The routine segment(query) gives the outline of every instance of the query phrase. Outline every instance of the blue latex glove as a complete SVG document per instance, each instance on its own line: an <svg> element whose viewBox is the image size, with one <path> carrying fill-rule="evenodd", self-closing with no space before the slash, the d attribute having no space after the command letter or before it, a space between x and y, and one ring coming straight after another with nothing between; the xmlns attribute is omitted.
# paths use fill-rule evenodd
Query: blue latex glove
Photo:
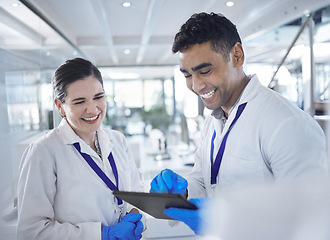
<svg viewBox="0 0 330 240"><path fill-rule="evenodd" d="M142 238L143 224L140 220L142 218L142 214L130 213L126 215L125 215L119 223L115 225L107 226L103 226L102 231L103 240L124 239L133 240L137 240Z"/></svg>
<svg viewBox="0 0 330 240"><path fill-rule="evenodd" d="M168 215L170 217L179 221L183 222L191 228L195 233L195 234L199 234L203 233L204 224L203 223L204 221L202 217L203 205L209 200L206 198L195 198L189 200L194 203L198 208L197 210L193 210L177 208L169 208L164 210L164 213Z"/></svg>
<svg viewBox="0 0 330 240"><path fill-rule="evenodd" d="M188 184L187 180L181 176L173 172L172 170L168 169L163 169L153 180L152 179L150 192L171 193L177 193L183 195L185 194Z"/></svg>

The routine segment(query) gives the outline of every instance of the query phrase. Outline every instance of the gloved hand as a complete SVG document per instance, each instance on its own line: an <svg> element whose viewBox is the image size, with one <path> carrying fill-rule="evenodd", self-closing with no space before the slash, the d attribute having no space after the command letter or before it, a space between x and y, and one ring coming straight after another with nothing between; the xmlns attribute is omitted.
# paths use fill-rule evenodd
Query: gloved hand
<svg viewBox="0 0 330 240"><path fill-rule="evenodd" d="M168 169L163 169L153 180L152 179L150 192L159 192L164 193L162 192L169 193L177 193L183 195L185 194L188 184L187 180L181 176L173 172L172 170Z"/></svg>
<svg viewBox="0 0 330 240"><path fill-rule="evenodd" d="M207 198L195 198L189 200L194 203L198 208L197 210L184 209L178 208L169 208L164 210L164 213L168 215L170 217L179 221L183 222L191 228L195 233L195 234L199 234L203 233L204 227L204 221L202 211L204 211L204 206L208 200Z"/></svg>
<svg viewBox="0 0 330 240"><path fill-rule="evenodd" d="M137 240L142 238L143 225L141 221L139 220L142 218L142 214L130 213L126 215L125 215L118 224L109 226L103 226L102 231L103 240L124 239L133 240Z"/></svg>

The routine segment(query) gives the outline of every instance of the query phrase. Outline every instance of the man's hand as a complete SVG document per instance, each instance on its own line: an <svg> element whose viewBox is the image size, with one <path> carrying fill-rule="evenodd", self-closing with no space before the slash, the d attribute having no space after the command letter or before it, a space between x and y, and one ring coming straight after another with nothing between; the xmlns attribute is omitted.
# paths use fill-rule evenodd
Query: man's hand
<svg viewBox="0 0 330 240"><path fill-rule="evenodd" d="M170 170L171 169L163 169L153 180L152 179L150 192L169 193L177 193L183 195L185 195L187 189L188 183L186 179Z"/></svg>
<svg viewBox="0 0 330 240"><path fill-rule="evenodd" d="M197 210L184 209L178 208L169 208L164 210L164 213L168 215L170 217L179 221L183 222L191 228L195 233L195 234L199 234L203 233L205 222L202 215L202 210L203 212L205 207L202 206L207 203L208 199L206 198L196 198L194 199L190 199L190 201L194 203L198 208Z"/></svg>

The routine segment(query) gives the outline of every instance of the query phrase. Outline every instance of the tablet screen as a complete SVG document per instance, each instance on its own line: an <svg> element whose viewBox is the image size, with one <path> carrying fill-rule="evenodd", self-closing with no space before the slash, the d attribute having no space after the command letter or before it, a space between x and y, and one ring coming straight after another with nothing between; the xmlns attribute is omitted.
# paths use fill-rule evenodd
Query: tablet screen
<svg viewBox="0 0 330 240"><path fill-rule="evenodd" d="M196 205L186 199L186 198L179 194L159 193L132 192L123 191L119 191L115 190L113 194L118 197L134 206L156 218L161 219L172 219L164 213L164 209L172 207L190 209L197 209Z"/></svg>

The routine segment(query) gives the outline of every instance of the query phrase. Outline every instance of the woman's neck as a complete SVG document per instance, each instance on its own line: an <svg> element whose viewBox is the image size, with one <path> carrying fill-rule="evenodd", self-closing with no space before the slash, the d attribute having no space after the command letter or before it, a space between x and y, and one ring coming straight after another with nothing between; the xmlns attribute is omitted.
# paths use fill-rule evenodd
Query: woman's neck
<svg viewBox="0 0 330 240"><path fill-rule="evenodd" d="M66 120L69 125L78 136L83 140L96 152L97 152L97 149L95 145L96 131L91 133L87 133L79 132L77 130L73 128L69 122L69 121Z"/></svg>

